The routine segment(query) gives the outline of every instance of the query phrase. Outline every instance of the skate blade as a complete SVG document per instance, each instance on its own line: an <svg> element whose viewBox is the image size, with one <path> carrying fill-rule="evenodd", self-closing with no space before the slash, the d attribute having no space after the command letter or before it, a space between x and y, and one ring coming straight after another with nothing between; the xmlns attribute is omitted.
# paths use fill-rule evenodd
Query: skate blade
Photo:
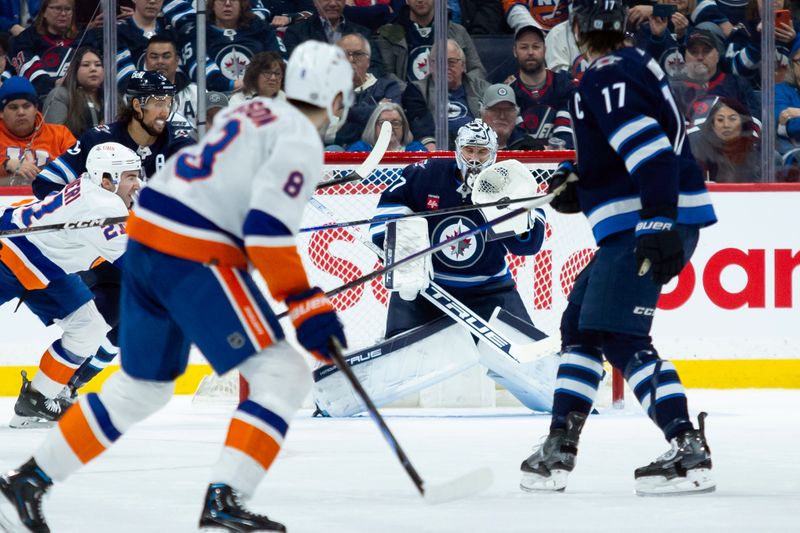
<svg viewBox="0 0 800 533"><path fill-rule="evenodd" d="M569 472L565 470L552 470L550 478L531 473L523 472L519 487L524 491L529 492L563 492L566 488Z"/></svg>
<svg viewBox="0 0 800 533"><path fill-rule="evenodd" d="M715 491L716 487L715 483L711 475L711 469L697 469L689 470L686 477L681 477L668 480L662 476L655 476L642 478L638 479L635 491L636 495L644 497L677 496L710 493Z"/></svg>
<svg viewBox="0 0 800 533"><path fill-rule="evenodd" d="M9 428L20 429L45 428L52 428L56 423L55 421L50 421L36 417L30 417L18 415L15 414L9 422Z"/></svg>
<svg viewBox="0 0 800 533"><path fill-rule="evenodd" d="M491 469L487 468L481 468L455 479L439 485L431 485L425 484L423 497L426 503L434 505L451 501L467 497L487 489L492 484L493 478L493 473Z"/></svg>

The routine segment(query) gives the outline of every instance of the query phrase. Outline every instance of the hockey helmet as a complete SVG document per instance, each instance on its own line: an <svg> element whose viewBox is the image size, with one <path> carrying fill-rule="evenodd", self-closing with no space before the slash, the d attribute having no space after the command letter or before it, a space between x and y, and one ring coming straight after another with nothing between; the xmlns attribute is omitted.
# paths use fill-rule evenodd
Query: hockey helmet
<svg viewBox="0 0 800 533"><path fill-rule="evenodd" d="M455 142L455 150L457 166L465 180L467 186L471 187L475 178L483 169L487 168L495 163L497 155L498 145L497 136L494 130L481 119L476 119L459 128ZM464 155L462 149L467 146L473 146L484 147L489 150L489 157L484 161L474 160L476 159L468 160Z"/></svg>
<svg viewBox="0 0 800 533"><path fill-rule="evenodd" d="M176 86L165 77L162 73L155 71L136 71L131 75L125 92L126 102L129 106L133 99L139 99L141 106L145 104L146 100L150 97L162 98L167 96L174 97L176 93Z"/></svg>
<svg viewBox="0 0 800 533"><path fill-rule="evenodd" d="M573 0L570 5L570 22L577 21L579 31L583 34L602 31L624 33L627 16L627 9L622 0Z"/></svg>
<svg viewBox="0 0 800 533"><path fill-rule="evenodd" d="M114 186L114 192L116 192L123 172L132 170L141 172L141 157L132 150L116 142L108 142L93 146L87 156L86 165L87 171L92 182L101 187L103 176L109 177Z"/></svg>
<svg viewBox="0 0 800 533"><path fill-rule="evenodd" d="M336 46L318 41L310 40L302 43L293 51L287 65L285 79L285 93L287 98L304 102L325 109L331 124L343 124L354 98L352 78L353 78L352 68L342 49ZM338 119L334 116L333 104L336 96L340 91L343 95L343 115Z"/></svg>

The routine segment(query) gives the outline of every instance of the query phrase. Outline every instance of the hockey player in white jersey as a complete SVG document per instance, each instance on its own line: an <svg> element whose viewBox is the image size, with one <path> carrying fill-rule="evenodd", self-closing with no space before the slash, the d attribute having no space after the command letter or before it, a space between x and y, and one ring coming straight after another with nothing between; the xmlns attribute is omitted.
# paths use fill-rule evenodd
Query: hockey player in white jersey
<svg viewBox="0 0 800 533"><path fill-rule="evenodd" d="M32 531L48 531L40 501L54 481L61 481L106 449L130 427L164 406L172 396L175 379L186 370L190 343L196 344L219 375L237 367L250 384L250 395L234 412L219 460L213 468L200 519L200 527L226 531L285 531L284 526L243 507L277 456L291 420L311 388L311 374L302 354L286 342L279 322L247 270L251 266L259 270L275 299L286 303L300 344L317 358L329 362L332 337L345 345L344 331L329 300L319 288L311 288L296 249L295 238L305 204L312 195L323 170L323 147L319 135L336 116L343 122L352 98L352 70L341 48L310 40L297 47L288 62L285 85L286 101L258 98L220 112L202 143L178 152L142 191L135 214L128 221L129 242L123 274L121 337L121 371L112 376L101 393L81 395L29 461L0 478L0 513L10 505L17 511L0 515L7 523L23 524ZM150 516L145 530L160 530L157 516Z"/></svg>
<svg viewBox="0 0 800 533"><path fill-rule="evenodd" d="M11 427L23 427L47 425L58 419L69 403L60 396L72 375L85 358L94 355L109 328L96 308L91 291L74 273L88 269L100 259L119 265L127 242L124 224L110 226L27 234L0 239L0 304L17 297L46 324L55 323L63 329L64 335L47 348L39 364L39 370L31 383L23 370L23 386L16 404ZM5 210L0 217L0 229L6 230L79 221L98 218L126 216L134 194L139 190L141 161L135 152L117 143L104 143L93 148L87 158L88 173L56 193L52 193L42 200Z"/></svg>

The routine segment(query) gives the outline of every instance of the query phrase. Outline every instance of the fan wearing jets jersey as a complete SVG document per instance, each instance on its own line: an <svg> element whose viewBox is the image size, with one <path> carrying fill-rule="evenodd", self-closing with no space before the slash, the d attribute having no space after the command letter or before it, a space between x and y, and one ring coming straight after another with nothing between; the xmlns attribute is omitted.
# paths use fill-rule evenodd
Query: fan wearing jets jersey
<svg viewBox="0 0 800 533"><path fill-rule="evenodd" d="M620 371L648 415L671 445L671 450L634 473L637 494L645 496L712 491L711 460L704 430L704 412L697 430L690 419L685 392L674 364L661 358L651 342L650 330L662 286L679 274L694 252L701 228L717 221L700 169L690 151L682 118L669 87L667 77L655 60L639 49L624 46L624 32L627 10L621 0L573 0L570 18L573 30L591 62L570 105L578 153L577 170L572 163L563 163L549 180L550 187L569 183L550 205L560 213L585 213L599 247L593 259L577 277L561 322L562 354L557 376L550 433L537 450L522 463L522 489L530 491L559 491L565 489L568 474L574 469L580 433L592 405L601 378L603 358Z"/></svg>
<svg viewBox="0 0 800 533"><path fill-rule="evenodd" d="M428 277L447 289L459 300L488 321L497 305L519 318L531 321L517 290L505 258L508 253L527 256L538 252L543 242L544 234L543 212L536 216L522 217L522 225L507 234L479 234L434 254L420 271L394 273L385 336L390 337L430 321L441 315L441 311L417 294L426 287ZM384 191L378 203L376 217L404 214L471 204L473 185L480 172L496 163L497 139L495 132L479 118L461 127L457 133L455 159L430 159L404 168L400 177ZM484 223L486 219L480 209L471 211L413 219L413 223L398 226L394 236L394 247L404 255L417 251ZM373 243L384 246L386 224L376 223L371 228ZM535 194L535 188L527 194Z"/></svg>
<svg viewBox="0 0 800 533"><path fill-rule="evenodd" d="M55 323L65 332L44 353L33 381L28 381L23 370L23 386L15 406L11 427L22 428L49 425L59 418L69 402L61 394L81 362L94 355L110 328L97 309L91 292L79 278L69 274L88 269L100 257L118 269L127 240L123 224L77 230L46 232L0 238L0 304L16 297L46 324ZM103 143L93 148L87 158L88 174L40 201L5 210L0 217L0 229L33 228L39 226L101 218L126 216L132 197L139 189L140 158L131 150L117 143Z"/></svg>

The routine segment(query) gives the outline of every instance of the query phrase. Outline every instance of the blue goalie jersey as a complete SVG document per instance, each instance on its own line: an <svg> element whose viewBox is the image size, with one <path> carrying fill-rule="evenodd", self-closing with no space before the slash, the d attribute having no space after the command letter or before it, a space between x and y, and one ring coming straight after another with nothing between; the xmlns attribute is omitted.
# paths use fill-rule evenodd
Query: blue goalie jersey
<svg viewBox="0 0 800 533"><path fill-rule="evenodd" d="M483 233L476 234L433 254L434 281L444 286L457 287L473 287L491 283L507 282L510 286L514 284L505 257L508 252L518 255L533 255L539 251L544 237L544 224L538 219L532 230L522 237L514 236L488 242ZM470 197L464 198L458 190L463 183L458 177L455 159L429 159L404 168L402 175L383 192L378 204L375 218L472 204ZM487 222L479 209L427 217L430 243L438 243ZM374 223L370 229L373 242L379 246L383 246L385 223Z"/></svg>
<svg viewBox="0 0 800 533"><path fill-rule="evenodd" d="M579 174L578 193L580 205L588 219L598 243L611 234L634 228L640 219L640 209L677 210L677 221L682 224L706 226L717 221L701 171L692 154L686 136L684 120L669 88L667 77L656 61L641 50L634 48L622 48L594 61L582 78L571 103L571 111L577 144Z"/></svg>

